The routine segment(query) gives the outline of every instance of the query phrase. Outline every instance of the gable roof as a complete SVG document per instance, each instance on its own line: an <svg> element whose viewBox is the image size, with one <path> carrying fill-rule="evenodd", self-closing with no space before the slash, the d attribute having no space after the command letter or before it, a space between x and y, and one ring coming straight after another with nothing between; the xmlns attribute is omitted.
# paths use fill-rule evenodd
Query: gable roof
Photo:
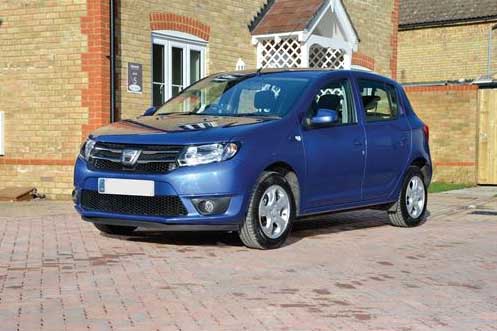
<svg viewBox="0 0 497 331"><path fill-rule="evenodd" d="M288 32L301 31L305 29L319 11L320 8L325 4L326 0L275 0L268 3L268 7L259 14L259 16L255 20L251 30L253 35L259 35Z"/></svg>
<svg viewBox="0 0 497 331"><path fill-rule="evenodd" d="M493 20L497 19L497 7L496 0L404 0L400 0L400 17L399 28L405 30L426 27L439 26L470 22Z"/></svg>

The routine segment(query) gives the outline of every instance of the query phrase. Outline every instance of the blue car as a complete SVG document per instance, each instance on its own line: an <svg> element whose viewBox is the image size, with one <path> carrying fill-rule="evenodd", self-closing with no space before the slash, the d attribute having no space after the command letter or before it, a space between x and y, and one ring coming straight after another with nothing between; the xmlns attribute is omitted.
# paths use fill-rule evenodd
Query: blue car
<svg viewBox="0 0 497 331"><path fill-rule="evenodd" d="M128 235L138 228L179 231L237 231L243 243L248 247L262 249L277 248L285 242L296 219L306 216L362 208L381 208L387 212L392 225L410 228L421 224L426 217L427 191L433 173L429 147L429 129L415 114L402 87L396 81L371 73L358 71L300 70L285 69L214 74L196 83L160 107L147 110L143 116L118 122L96 130L82 146L75 167L73 199L77 210L85 221L91 222L103 233Z"/></svg>

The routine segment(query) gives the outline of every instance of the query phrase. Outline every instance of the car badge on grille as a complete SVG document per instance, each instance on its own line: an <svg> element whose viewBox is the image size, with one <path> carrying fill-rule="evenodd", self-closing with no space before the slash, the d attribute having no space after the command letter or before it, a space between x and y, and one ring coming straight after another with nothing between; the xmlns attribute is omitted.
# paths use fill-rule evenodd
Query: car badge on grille
<svg viewBox="0 0 497 331"><path fill-rule="evenodd" d="M131 167L135 165L142 152L141 150L136 150L126 149L122 151L121 161L124 166L126 166Z"/></svg>

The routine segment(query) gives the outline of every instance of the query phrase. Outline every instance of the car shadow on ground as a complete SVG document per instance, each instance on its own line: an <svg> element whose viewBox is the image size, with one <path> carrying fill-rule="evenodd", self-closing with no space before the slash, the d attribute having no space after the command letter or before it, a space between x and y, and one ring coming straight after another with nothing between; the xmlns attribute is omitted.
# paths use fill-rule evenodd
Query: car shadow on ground
<svg viewBox="0 0 497 331"><path fill-rule="evenodd" d="M291 245L306 238L329 234L372 228L382 226L389 225L387 214L385 213L378 214L378 212L372 211L372 215L363 212L360 216L354 213L337 214L333 214L297 220L294 224L292 232L285 245ZM128 241L183 246L243 246L236 232L170 232L142 231L139 229L131 236L121 236L101 234L104 236Z"/></svg>

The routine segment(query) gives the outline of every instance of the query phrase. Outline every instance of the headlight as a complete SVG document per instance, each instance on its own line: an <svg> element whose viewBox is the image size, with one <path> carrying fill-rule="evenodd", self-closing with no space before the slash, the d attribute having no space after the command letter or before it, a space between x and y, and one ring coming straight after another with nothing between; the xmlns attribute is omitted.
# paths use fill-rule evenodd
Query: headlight
<svg viewBox="0 0 497 331"><path fill-rule="evenodd" d="M97 142L91 139L87 139L82 145L80 151L80 157L81 157L87 161L88 161L91 153L96 143Z"/></svg>
<svg viewBox="0 0 497 331"><path fill-rule="evenodd" d="M236 143L228 143L226 144L209 144L205 145L193 146L186 147L178 159L178 164L181 166L192 166L217 162L223 161L233 158L238 151L239 147Z"/></svg>

